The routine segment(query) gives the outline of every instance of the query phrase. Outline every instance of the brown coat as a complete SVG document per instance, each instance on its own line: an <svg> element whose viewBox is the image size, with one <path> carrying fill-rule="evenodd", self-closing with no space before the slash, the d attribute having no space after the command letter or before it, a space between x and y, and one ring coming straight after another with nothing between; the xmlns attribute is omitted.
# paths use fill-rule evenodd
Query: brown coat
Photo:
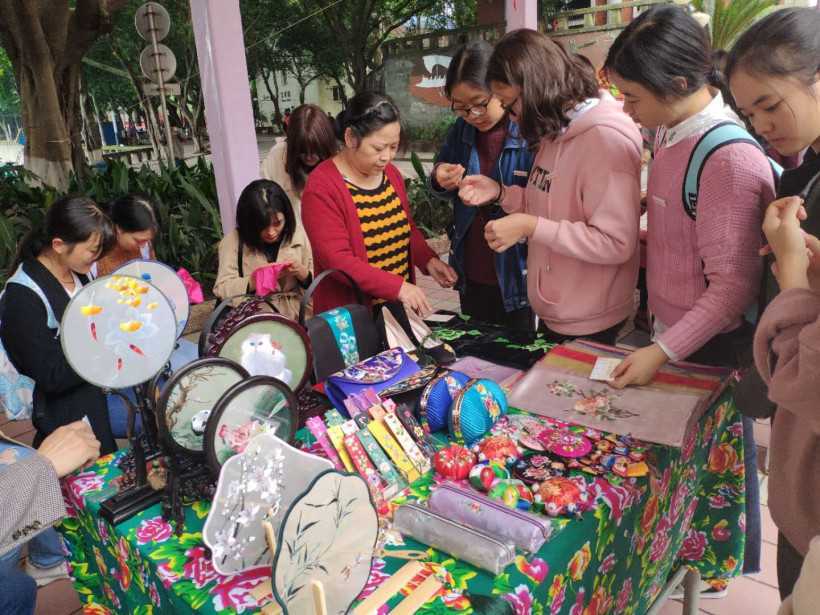
<svg viewBox="0 0 820 615"><path fill-rule="evenodd" d="M820 294L804 289L791 289L781 293L771 302L761 318L755 337L755 359L758 370L769 386L769 397L778 407L772 424L769 494L768 500L774 522L792 545L803 555L807 553L810 540L820 533L820 429Z"/></svg>
<svg viewBox="0 0 820 615"><path fill-rule="evenodd" d="M252 273L258 268L269 264L264 254L248 246L243 246L242 274L241 278L238 266L238 258L239 238L238 231L234 230L223 238L218 246L219 262L217 278L214 287L214 294L224 299L236 295L254 292ZM280 279L280 293L273 296L274 305L281 314L294 320L298 317L299 303L304 292L295 276L285 274ZM304 264L309 271L313 272L313 261L311 248L306 235L301 226L297 225L292 241L281 246L277 258L277 262L291 261Z"/></svg>

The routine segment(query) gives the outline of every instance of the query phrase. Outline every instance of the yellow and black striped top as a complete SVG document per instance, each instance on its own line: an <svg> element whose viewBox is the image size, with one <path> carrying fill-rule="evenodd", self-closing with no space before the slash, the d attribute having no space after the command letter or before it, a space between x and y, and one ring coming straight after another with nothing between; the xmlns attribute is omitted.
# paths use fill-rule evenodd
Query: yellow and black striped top
<svg viewBox="0 0 820 615"><path fill-rule="evenodd" d="M410 275L410 242L411 230L408 218L399 198L388 178L385 174L381 184L377 189L364 189L346 180L346 184L355 203L362 231L369 265L400 276L409 281Z"/></svg>

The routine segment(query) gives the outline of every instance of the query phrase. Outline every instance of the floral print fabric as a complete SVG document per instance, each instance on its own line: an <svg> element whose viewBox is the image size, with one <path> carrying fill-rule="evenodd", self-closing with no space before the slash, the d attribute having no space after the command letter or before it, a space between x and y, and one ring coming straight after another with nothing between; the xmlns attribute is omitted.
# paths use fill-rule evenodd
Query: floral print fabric
<svg viewBox="0 0 820 615"><path fill-rule="evenodd" d="M504 597L517 615L630 615L644 613L658 595L670 574L678 564L696 567L706 579L729 579L739 574L743 559L745 526L743 444L740 418L728 390L700 420L699 429L690 433L681 449L657 446L649 448L650 475L634 484L597 478L589 483L597 504L579 519L556 518L554 534L536 555L520 556L497 578L445 554L429 549L429 559L448 581L440 595L419 610L418 614L474 613L466 594ZM69 515L59 527L71 549L72 576L87 614L134 613L141 615L196 612L228 615L257 612L265 601L256 599L253 588L270 578L270 570L263 567L228 577L215 573L200 534L210 505L203 501L185 509L185 533L176 537L157 505L114 528L98 517L99 503L114 493L112 483L120 473L110 456L64 482ZM377 561L362 597L368 594L405 563L399 559L387 558ZM435 481L429 472L392 504L426 499ZM380 611L385 613L413 588L409 584ZM427 548L408 540L403 548Z"/></svg>

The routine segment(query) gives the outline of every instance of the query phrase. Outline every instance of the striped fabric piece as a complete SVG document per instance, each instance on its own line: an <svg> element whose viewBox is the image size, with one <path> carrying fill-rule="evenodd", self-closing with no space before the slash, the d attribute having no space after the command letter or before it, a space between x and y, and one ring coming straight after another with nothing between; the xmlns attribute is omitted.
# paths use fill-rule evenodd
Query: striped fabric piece
<svg viewBox="0 0 820 615"><path fill-rule="evenodd" d="M347 186L355 203L364 239L369 264L380 269L400 276L409 281L410 275L410 227L408 218L399 198L386 175L377 189L364 189L346 181Z"/></svg>
<svg viewBox="0 0 820 615"><path fill-rule="evenodd" d="M688 394L699 396L707 405L723 391L729 380L730 370L724 368L704 366L681 362L665 364L658 372L651 383L642 388L663 392ZM597 358L602 357L624 358L628 353L622 349L602 345L592 342L577 340L557 346L550 351L543 360L544 364L579 376L588 377Z"/></svg>

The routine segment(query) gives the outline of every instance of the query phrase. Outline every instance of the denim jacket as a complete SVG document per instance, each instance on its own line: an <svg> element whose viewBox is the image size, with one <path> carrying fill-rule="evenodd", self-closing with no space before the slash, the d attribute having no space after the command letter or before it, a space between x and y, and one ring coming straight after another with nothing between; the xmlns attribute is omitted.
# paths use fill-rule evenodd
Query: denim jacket
<svg viewBox="0 0 820 615"><path fill-rule="evenodd" d="M511 311L528 306L526 275L527 261L527 245L519 243L495 255L495 265L505 309ZM508 133L504 143L502 152L490 175L495 180L507 185L526 186L533 157L524 139L520 137L517 124L509 120ZM465 265L465 239L476 214L475 207L466 206L458 197L456 191L443 191L434 183L432 172L429 179L431 191L438 197L453 200L454 222L448 233L451 241L450 262L460 277L456 287L463 293L466 284ZM445 142L435 161L465 166L467 175L480 174L479 158L475 145L476 129L459 117L449 131ZM495 219L506 215L498 204L492 206L490 218Z"/></svg>

